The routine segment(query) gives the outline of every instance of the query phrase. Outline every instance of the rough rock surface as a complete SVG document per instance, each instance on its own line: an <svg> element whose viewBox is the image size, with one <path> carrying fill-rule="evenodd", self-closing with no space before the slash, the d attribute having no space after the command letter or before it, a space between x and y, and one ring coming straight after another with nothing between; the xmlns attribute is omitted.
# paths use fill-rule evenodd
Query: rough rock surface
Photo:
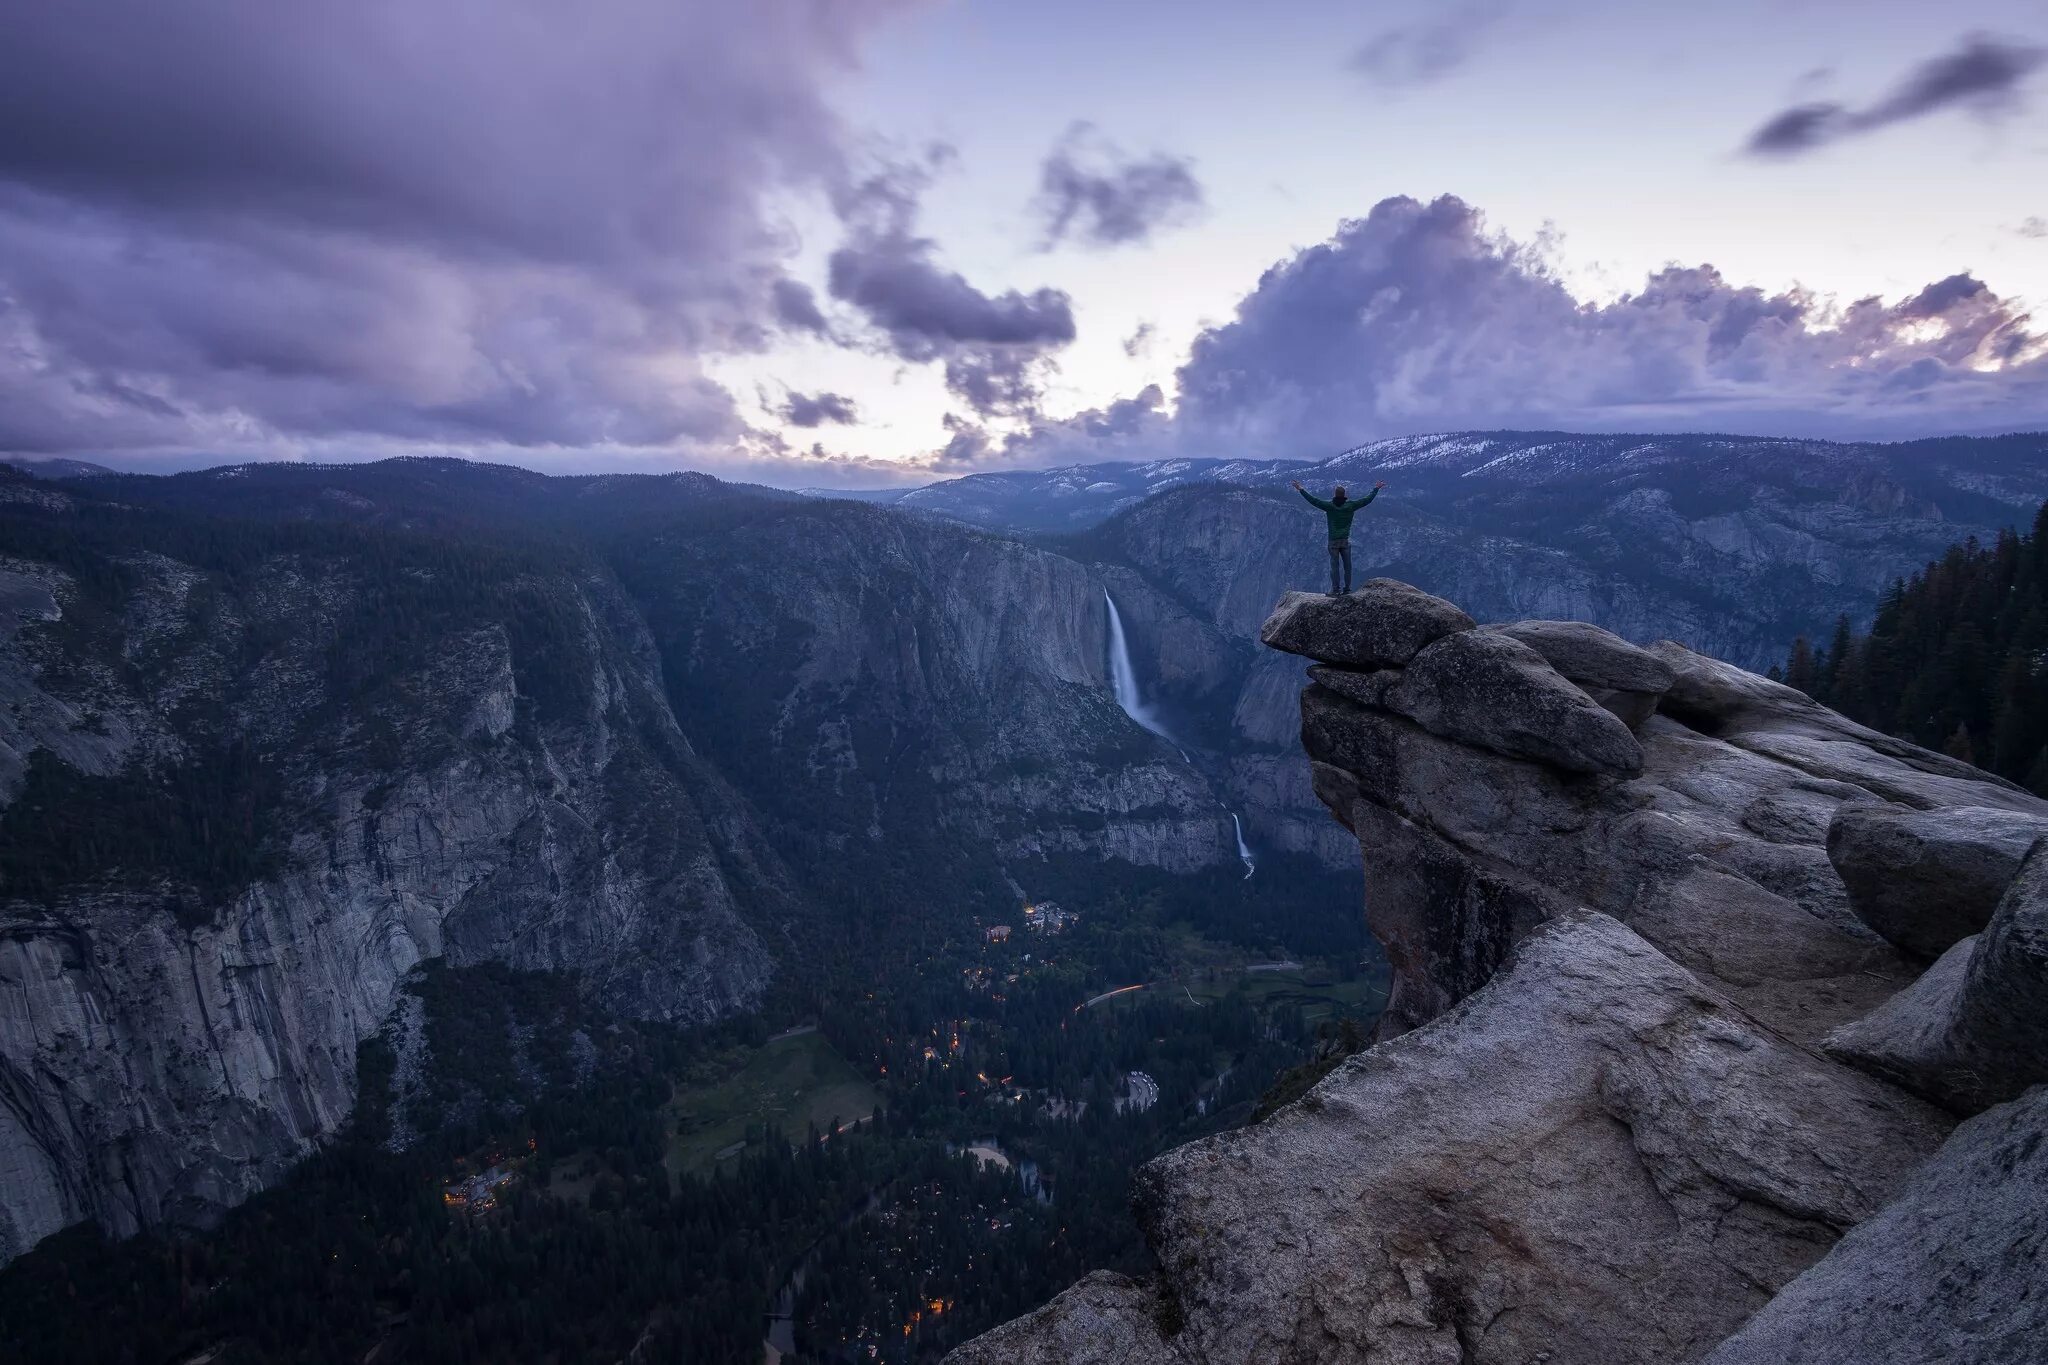
<svg viewBox="0 0 2048 1365"><path fill-rule="evenodd" d="M1923 811L1873 805L1843 808L1828 831L1827 850L1857 915L1880 935L1909 952L1927 958L1937 957L1963 938L1983 931L2033 843L2048 833L2048 817L2010 810L1964 807Z"/></svg>
<svg viewBox="0 0 2048 1365"><path fill-rule="evenodd" d="M1447 635L1473 629L1473 620L1453 605L1396 580L1375 577L1342 598L1307 592L1288 592L1281 600L1261 628L1260 639L1270 647L1335 665L1366 670L1404 665L1425 647Z"/></svg>
<svg viewBox="0 0 2048 1365"><path fill-rule="evenodd" d="M1961 1112L1973 1113L2048 1080L2048 835L2036 842L1983 933L1957 942L1920 979L1865 1018L1836 1031L1826 1042L1829 1051Z"/></svg>
<svg viewBox="0 0 2048 1365"><path fill-rule="evenodd" d="M957 1349L946 1358L953 1365L1007 1365L1024 1358L1057 1360L1066 1365L1189 1365L1194 1359L1165 1337L1159 1324L1165 1307L1156 1286L1140 1283L1113 1272L1098 1271L1090 1274L1036 1312L991 1331Z"/></svg>
<svg viewBox="0 0 2048 1365"><path fill-rule="evenodd" d="M1919 965L1858 920L1824 844L1843 807L1979 807L2048 817L2048 804L1964 765L1862 729L1788 690L1665 642L1652 651L1673 674L1661 711L1640 725L1641 772L1597 774L1496 746L1487 721L1427 728L1399 710L1428 650L1395 670L1318 668L1300 703L1316 794L1358 839L1366 870L1366 918L1396 967L1378 1042L1264 1123L1176 1149L1141 1170L1134 1201L1160 1266L1157 1286L1090 1300L1089 1313L1128 1313L1132 1341L1156 1332L1188 1361L1595 1365L1702 1360L1906 1187L1955 1122L1949 1110L1821 1048L1828 1033L1871 1014L1913 981ZM2034 1264L1937 1244L1920 1249L1929 1272L1974 1265L1990 1278L1976 1301L2024 1299ZM1004 1358L1035 1364L1067 1358L1043 1325L1069 1320L1060 1302L1003 1330ZM1998 960L2008 980L2036 940L2015 930ZM1932 1310L1967 1312L1972 1294L1929 1287ZM1839 1365L1906 1357L1824 1352L1807 1358Z"/></svg>
<svg viewBox="0 0 2048 1365"><path fill-rule="evenodd" d="M1506 635L1473 631L1450 635L1421 650L1406 666L1400 682L1388 691L1384 705L1434 733L1517 757L1538 759L1568 771L1592 773L1635 773L1642 768L1642 751L1626 725L1561 676L1537 651Z"/></svg>
<svg viewBox="0 0 2048 1365"><path fill-rule="evenodd" d="M204 613L186 605L202 575L165 559L140 560L122 631L132 666L79 670L49 631L0 636L1 746L32 760L141 783L151 757L201 752L208 732L180 707L187 695L235 698L243 735L276 741L302 765L288 784L294 817L274 869L236 891L87 883L34 899L0 895L0 1260L86 1216L119 1235L158 1225L201 1225L275 1179L338 1127L354 1107L356 1046L384 1020L409 969L432 956L575 973L629 1014L705 1020L754 1003L774 968L767 946L738 904L793 906L787 875L722 782L696 759L668 710L645 637L603 585L551 584L578 699L540 708L503 625L460 621L390 666L391 703L363 700L355 721L394 727L396 764L365 760L347 730L311 726L326 704L325 637L357 589L345 573L279 562L256 596L234 598L215 581ZM60 577L41 619L60 629L79 588ZM260 653L238 648L245 631L270 640Z"/></svg>
<svg viewBox="0 0 2048 1365"><path fill-rule="evenodd" d="M1972 1365L2037 1365L2048 1356L2048 1155L2048 1087L2038 1087L1965 1123L1907 1183L1893 1202L1853 1230L1707 1359L1709 1365L1918 1365L1927 1362L1968 1362Z"/></svg>
<svg viewBox="0 0 2048 1365"><path fill-rule="evenodd" d="M1583 621L1526 621L1488 626L1487 631L1508 636L1536 649L1563 677L1582 686L1660 695L1676 681L1674 672L1666 661L1610 632Z"/></svg>
<svg viewBox="0 0 2048 1365"><path fill-rule="evenodd" d="M1564 677L1584 690L1594 701L1617 716L1633 730L1655 713L1657 702L1675 678L1665 661L1601 628L1582 621L1527 621L1486 627L1490 631L1510 636L1535 649Z"/></svg>

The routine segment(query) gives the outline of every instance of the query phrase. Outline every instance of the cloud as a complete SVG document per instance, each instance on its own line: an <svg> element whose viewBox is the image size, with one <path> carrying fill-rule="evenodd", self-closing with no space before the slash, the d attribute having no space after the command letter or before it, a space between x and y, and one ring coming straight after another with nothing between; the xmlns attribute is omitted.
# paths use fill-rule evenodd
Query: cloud
<svg viewBox="0 0 2048 1365"><path fill-rule="evenodd" d="M763 0L740 7L619 0L597 7L533 0L513 19L462 0L368 0L319 10L252 0L96 0L92 24L59 7L30 7L11 19L0 52L0 448L266 450L353 439L543 449L604 444L716 448L743 433L731 396L704 373L704 357L762 347L774 327L822 330L817 302L782 272L796 245L764 205L776 194L837 186L848 178L844 133L824 96L871 32L917 0Z"/></svg>
<svg viewBox="0 0 2048 1365"><path fill-rule="evenodd" d="M1574 298L1534 250L1487 231L1479 211L1448 195L1430 203L1390 198L1325 241L1271 267L1228 323L1200 334L1178 374L1177 434L1186 453L1252 447L1277 455L1307 455L1381 436L1456 429L1719 430L1854 438L2048 425L2048 346L2021 309L1968 274L1953 275L1894 305L1871 297L1842 306L1798 290L1774 294L1730 283L1710 266L1666 267L1639 291L1603 305Z"/></svg>
<svg viewBox="0 0 2048 1365"><path fill-rule="evenodd" d="M1046 249L1070 238L1093 247L1112 247L1146 241L1158 231L1186 222L1205 207L1204 193L1187 159L1162 152L1144 158L1130 159L1083 121L1071 124L1042 165L1040 190L1033 206L1044 222Z"/></svg>
<svg viewBox="0 0 2048 1365"><path fill-rule="evenodd" d="M1135 358L1149 351L1157 335L1156 325L1150 322L1141 322L1130 335L1120 343L1126 356Z"/></svg>
<svg viewBox="0 0 2048 1365"><path fill-rule="evenodd" d="M1176 453L1180 439L1159 385L1148 385L1136 395L1058 419L1035 414L1024 425L1000 435L954 413L942 419L951 439L945 447L930 458L933 469L953 475L968 467L1040 467L1107 460L1129 460Z"/></svg>
<svg viewBox="0 0 2048 1365"><path fill-rule="evenodd" d="M849 397L830 392L807 395L791 391L776 410L778 415L793 427L814 428L827 423L849 425L859 422L857 406Z"/></svg>
<svg viewBox="0 0 2048 1365"><path fill-rule="evenodd" d="M1446 77L1470 60L1486 35L1507 16L1508 6L1503 0L1486 0L1461 6L1423 22L1387 28L1365 41L1350 57L1346 66L1384 87L1403 88L1427 84Z"/></svg>
<svg viewBox="0 0 2048 1365"><path fill-rule="evenodd" d="M1975 33L1965 38L1955 51L1923 62L1878 101L1859 110L1834 101L1806 102L1785 109L1762 124L1745 143L1745 151L1754 156L1793 157L1838 140L1954 108L1965 108L1986 119L2009 115L2022 108L2020 86L2048 57L2043 48Z"/></svg>
<svg viewBox="0 0 2048 1365"><path fill-rule="evenodd" d="M2036 215L2025 219L2013 229L2018 235L2032 239L2048 239L2048 218Z"/></svg>
<svg viewBox="0 0 2048 1365"><path fill-rule="evenodd" d="M829 330L827 321L810 286L800 281L784 278L775 281L771 288L771 299L777 321L789 329L826 335Z"/></svg>
<svg viewBox="0 0 2048 1365"><path fill-rule="evenodd" d="M987 293L937 262L935 243L915 232L920 198L932 172L929 164L893 165L842 193L838 205L848 238L828 259L829 293L855 309L894 355L916 363L942 362L948 388L984 416L1028 411L1035 404L1051 353L1073 341L1076 329L1070 295L1050 287Z"/></svg>

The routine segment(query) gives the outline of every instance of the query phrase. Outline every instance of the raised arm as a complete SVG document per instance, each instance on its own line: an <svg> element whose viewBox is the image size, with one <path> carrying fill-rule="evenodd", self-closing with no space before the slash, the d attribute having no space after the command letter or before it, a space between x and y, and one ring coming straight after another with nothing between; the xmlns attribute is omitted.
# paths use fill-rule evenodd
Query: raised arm
<svg viewBox="0 0 2048 1365"><path fill-rule="evenodd" d="M1293 486L1310 504L1325 512L1333 510L1333 504L1317 497L1309 492L1298 483Z"/></svg>

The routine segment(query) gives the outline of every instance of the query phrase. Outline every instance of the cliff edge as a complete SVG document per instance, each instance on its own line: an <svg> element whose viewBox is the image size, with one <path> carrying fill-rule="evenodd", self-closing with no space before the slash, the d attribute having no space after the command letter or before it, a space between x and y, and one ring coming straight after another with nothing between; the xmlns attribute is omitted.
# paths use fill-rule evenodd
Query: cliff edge
<svg viewBox="0 0 2048 1365"><path fill-rule="evenodd" d="M1377 1043L1265 1122L1170 1151L1140 1171L1133 1204L1161 1269L1150 1282L1100 1274L950 1356L955 1365L1018 1361L1510 1363L2036 1361L2048 1331L2048 1012L2048 804L1979 770L1855 725L1787 688L1667 642L1643 650L1580 622L1477 626L1453 605L1387 579L1342 598L1288 593L1263 627L1265 644L1314 660L1300 709L1317 794L1362 847L1368 920L1397 971Z"/></svg>

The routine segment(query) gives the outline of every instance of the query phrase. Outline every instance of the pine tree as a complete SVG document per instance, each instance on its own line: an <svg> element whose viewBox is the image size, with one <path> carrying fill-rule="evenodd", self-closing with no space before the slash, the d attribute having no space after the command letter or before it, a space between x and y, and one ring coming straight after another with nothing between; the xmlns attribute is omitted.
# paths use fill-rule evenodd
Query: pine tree
<svg viewBox="0 0 2048 1365"><path fill-rule="evenodd" d="M1817 668L1813 650L1808 638L1802 635L1795 639L1785 671L1784 680L1787 685L1810 696L1814 693L1817 683Z"/></svg>

